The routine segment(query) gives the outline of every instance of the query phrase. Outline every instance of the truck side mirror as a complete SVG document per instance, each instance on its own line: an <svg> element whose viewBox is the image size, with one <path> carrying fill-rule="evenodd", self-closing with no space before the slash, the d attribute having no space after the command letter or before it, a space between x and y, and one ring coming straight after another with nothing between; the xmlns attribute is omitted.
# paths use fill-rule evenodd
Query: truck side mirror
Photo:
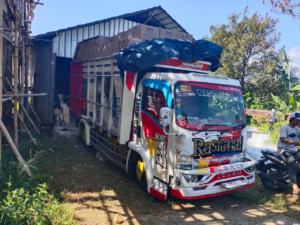
<svg viewBox="0 0 300 225"><path fill-rule="evenodd" d="M167 127L170 123L170 114L171 110L167 107L162 107L160 110L159 120L160 124L164 127Z"/></svg>

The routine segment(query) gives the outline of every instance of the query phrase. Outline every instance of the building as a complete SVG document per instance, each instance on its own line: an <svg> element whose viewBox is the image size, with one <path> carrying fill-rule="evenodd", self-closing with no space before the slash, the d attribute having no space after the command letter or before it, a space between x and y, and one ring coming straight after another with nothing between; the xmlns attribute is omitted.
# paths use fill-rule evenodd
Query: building
<svg viewBox="0 0 300 225"><path fill-rule="evenodd" d="M76 45L80 41L100 35L111 36L115 35L120 32L126 31L131 28L140 24L146 24L150 26L160 27L166 29L188 33L185 29L174 20L162 7L159 6L148 9L122 15L68 28L50 32L32 37L31 39L34 44L31 51L32 57L31 83L32 85L33 91L38 93L47 92L48 94L47 98L39 99L37 97L35 104L37 113L44 121L53 122L54 114L53 116L54 93L53 89L56 88L60 94L69 95L69 64L72 60Z"/></svg>

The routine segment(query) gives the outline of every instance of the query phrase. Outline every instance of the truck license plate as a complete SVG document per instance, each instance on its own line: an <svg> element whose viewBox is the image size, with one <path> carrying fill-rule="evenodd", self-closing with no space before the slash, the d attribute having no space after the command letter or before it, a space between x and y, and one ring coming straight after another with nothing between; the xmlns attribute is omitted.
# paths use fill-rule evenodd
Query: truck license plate
<svg viewBox="0 0 300 225"><path fill-rule="evenodd" d="M221 184L221 185L228 189L234 188L247 185L248 183L248 181L244 180L237 180L235 181L228 182L222 183Z"/></svg>

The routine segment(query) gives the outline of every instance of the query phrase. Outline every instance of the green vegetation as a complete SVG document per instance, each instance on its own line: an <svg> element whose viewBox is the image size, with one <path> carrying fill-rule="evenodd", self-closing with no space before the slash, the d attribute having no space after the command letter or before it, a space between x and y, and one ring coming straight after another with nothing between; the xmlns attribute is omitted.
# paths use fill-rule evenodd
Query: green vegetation
<svg viewBox="0 0 300 225"><path fill-rule="evenodd" d="M73 211L65 207L64 203L60 203L57 199L58 195L54 194L48 193L48 187L45 183L49 183L51 179L50 175L41 170L43 166L47 149L49 149L49 145L44 143L50 142L48 138L40 137L35 132L34 136L38 137L38 148L31 144L26 138L21 138L19 150L24 159L28 164L30 169L34 175L34 179L29 179L24 172L15 156L7 144L2 151L2 163L0 185L0 224L74 224L75 222Z"/></svg>
<svg viewBox="0 0 300 225"><path fill-rule="evenodd" d="M27 191L22 188L11 191L10 189L11 183L8 183L8 187L6 198L0 202L0 207L1 213L0 224L75 224L75 220L73 218L73 210L68 209L59 203L55 197L47 192L47 184L41 184L36 188L35 192L31 194Z"/></svg>
<svg viewBox="0 0 300 225"><path fill-rule="evenodd" d="M247 6L242 13L232 13L228 18L228 24L214 25L210 27L211 37L208 39L224 48L220 62L223 66L218 69L215 74L227 76L240 81L242 89L245 94L245 103L247 108L271 110L273 108L277 108L285 114L288 112L295 111L300 102L300 99L297 99L297 94L300 94L299 90L295 92L290 92L289 89L294 87L299 84L299 69L293 66L289 72L287 60L283 47L276 51L276 45L279 43L281 34L277 30L277 26L278 20L272 18L267 15L263 16L258 13L254 13L253 15L249 15ZM285 103L288 109L282 109L280 100ZM298 104L294 103L288 103L292 96Z"/></svg>
<svg viewBox="0 0 300 225"><path fill-rule="evenodd" d="M270 124L267 122L262 122L258 124L258 120L259 121L263 120L263 118L259 118L255 119L251 118L250 121L250 123L248 123L248 127L255 127L257 128L259 132L261 132L265 133L270 132L269 130ZM278 134L279 136L280 128L285 124L287 124L287 121L278 121L280 122L276 122L273 126L273 130L270 134L272 142L272 143L277 144L278 140Z"/></svg>

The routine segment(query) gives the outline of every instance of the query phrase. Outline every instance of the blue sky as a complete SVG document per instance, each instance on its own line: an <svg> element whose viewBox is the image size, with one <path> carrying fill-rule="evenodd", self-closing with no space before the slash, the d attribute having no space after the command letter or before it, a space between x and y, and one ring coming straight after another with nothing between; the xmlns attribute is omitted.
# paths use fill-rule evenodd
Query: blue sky
<svg viewBox="0 0 300 225"><path fill-rule="evenodd" d="M257 11L262 15L268 13L271 17L279 19L277 30L281 32L281 40L277 47L278 48L284 45L287 53L293 61L291 65L300 67L300 19L296 20L289 16L285 15L281 15L271 12L271 5L266 1L265 5L262 0L205 0L153 0L149 1L141 0L115 0L111 1L97 0L41 0L44 5L38 5L35 11L35 19L32 24L32 35L42 34L47 32L91 22L127 13L138 11L160 5L184 28L197 39L210 35L209 29L211 25L215 25L228 23L228 15L234 12L238 13L242 11L248 3L250 15Z"/></svg>

